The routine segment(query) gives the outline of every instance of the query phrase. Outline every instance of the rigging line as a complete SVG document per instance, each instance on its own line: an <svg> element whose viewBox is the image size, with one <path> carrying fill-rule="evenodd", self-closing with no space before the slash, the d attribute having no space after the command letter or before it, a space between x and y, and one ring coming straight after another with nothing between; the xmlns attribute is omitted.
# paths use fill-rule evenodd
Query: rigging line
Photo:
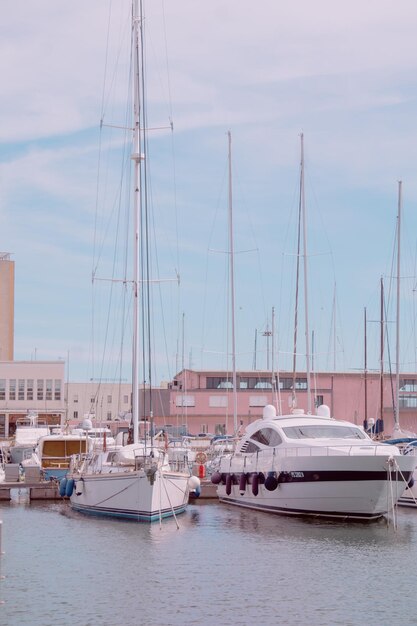
<svg viewBox="0 0 417 626"><path fill-rule="evenodd" d="M390 349L389 334L387 326L386 328L386 338L388 357L389 372L390 378L390 382L392 401L392 406L395 413L395 397L393 383L393 379L392 366ZM385 301L384 299L384 304L385 320L389 319L388 318L387 316L388 314Z"/></svg>
<svg viewBox="0 0 417 626"><path fill-rule="evenodd" d="M177 527L177 529L179 529L179 525L177 519L177 517L175 513L174 508L171 502L167 488L165 482L164 476L161 469L159 469L160 481L163 484L168 501Z"/></svg>

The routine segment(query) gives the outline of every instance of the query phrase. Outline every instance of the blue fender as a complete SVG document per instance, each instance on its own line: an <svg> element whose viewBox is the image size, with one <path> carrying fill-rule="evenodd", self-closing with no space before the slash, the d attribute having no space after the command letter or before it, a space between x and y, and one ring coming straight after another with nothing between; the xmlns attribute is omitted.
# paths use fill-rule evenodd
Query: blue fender
<svg viewBox="0 0 417 626"><path fill-rule="evenodd" d="M73 480L72 478L67 480L65 494L67 497L71 497L72 494L74 489L74 478Z"/></svg>
<svg viewBox="0 0 417 626"><path fill-rule="evenodd" d="M61 479L59 485L59 494L62 498L63 497L66 495L66 489L67 481L66 477L65 477Z"/></svg>

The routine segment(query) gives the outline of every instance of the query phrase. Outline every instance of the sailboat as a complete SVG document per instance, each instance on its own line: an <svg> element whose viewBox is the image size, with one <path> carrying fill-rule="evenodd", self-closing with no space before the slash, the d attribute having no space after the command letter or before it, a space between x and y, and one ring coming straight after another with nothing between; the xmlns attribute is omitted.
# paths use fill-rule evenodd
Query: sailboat
<svg viewBox="0 0 417 626"><path fill-rule="evenodd" d="M153 439L151 423L150 437L140 440L139 435L139 304L141 282L139 278L140 252L140 220L147 177L144 173L146 154L146 141L143 108L144 104L143 39L144 19L137 0L132 0L132 58L134 67L133 122L133 147L132 160L134 164L133 181L134 244L133 265L133 287L134 305L133 322L132 409L133 443L92 454L74 456L70 471L66 478L65 493L70 499L72 508L79 512L149 522L176 515L185 511L188 503L190 489L198 489L199 479L191 474L186 463L175 462L175 469L170 466L167 448L156 445ZM89 427L88 423L85 427L87 436ZM61 494L65 488L60 485Z"/></svg>
<svg viewBox="0 0 417 626"><path fill-rule="evenodd" d="M394 426L391 438L384 443L393 445L399 448L403 455L415 455L417 450L417 434L403 431L400 426L400 370L399 366L400 358L400 289L401 267L401 228L402 206L402 181L398 182L398 205L397 228L397 282L396 305L396 389L394 412ZM407 487L398 500L398 505L417 508L417 469L416 469L408 482Z"/></svg>
<svg viewBox="0 0 417 626"><path fill-rule="evenodd" d="M400 497L416 466L417 460L414 456L402 455L399 449L374 442L361 428L349 422L337 420L331 417L329 408L324 405L318 407L316 414L311 414L311 388L307 382L307 412L296 407L296 403L292 402L292 411L286 415L277 415L274 405L264 406L263 417L248 425L233 453L222 457L217 471L212 474L211 480L216 485L220 501L232 505L278 514L321 517L348 520L372 520L381 517L392 509ZM307 306L306 228L304 191L304 153L303 136L301 137L300 190L300 215L303 221L304 291L306 310ZM310 374L307 315L306 318L306 354L308 379Z"/></svg>

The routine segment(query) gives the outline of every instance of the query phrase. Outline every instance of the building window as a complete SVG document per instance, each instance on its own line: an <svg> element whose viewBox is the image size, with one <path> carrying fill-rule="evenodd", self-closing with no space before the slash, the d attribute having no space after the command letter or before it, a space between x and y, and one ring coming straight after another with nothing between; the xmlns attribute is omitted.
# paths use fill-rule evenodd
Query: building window
<svg viewBox="0 0 417 626"><path fill-rule="evenodd" d="M45 399L48 400L52 400L52 379L46 379L46 388Z"/></svg>
<svg viewBox="0 0 417 626"><path fill-rule="evenodd" d="M61 400L61 380L57 379L55 379L54 384L54 400L59 401Z"/></svg>
<svg viewBox="0 0 417 626"><path fill-rule="evenodd" d="M25 380L23 379L19 379L18 382L18 400L20 400L24 401L25 397Z"/></svg>
<svg viewBox="0 0 417 626"><path fill-rule="evenodd" d="M228 388L232 389L233 385L231 380L225 377L207 377L206 380L206 388L209 389L224 389Z"/></svg>
<svg viewBox="0 0 417 626"><path fill-rule="evenodd" d="M43 400L43 396L44 380L42 379L38 379L37 382L37 400Z"/></svg>
<svg viewBox="0 0 417 626"><path fill-rule="evenodd" d="M204 434L208 434L208 424L202 424L201 427L200 433Z"/></svg>
<svg viewBox="0 0 417 626"><path fill-rule="evenodd" d="M109 395L107 397L107 403L111 404L112 402L112 397L113 396Z"/></svg>
<svg viewBox="0 0 417 626"><path fill-rule="evenodd" d="M212 395L214 396L209 396L209 407L214 408L227 408L228 404L228 397L223 395Z"/></svg>
<svg viewBox="0 0 417 626"><path fill-rule="evenodd" d="M215 427L215 435L225 435L226 433L226 425L224 424L216 424Z"/></svg>
<svg viewBox="0 0 417 626"><path fill-rule="evenodd" d="M274 385L277 386L277 377L272 378L271 376L265 377L261 377L240 377L238 387L241 389L272 389Z"/></svg>
<svg viewBox="0 0 417 626"><path fill-rule="evenodd" d="M124 395L123 398L123 402L124 404L128 404L129 402L129 397L128 395Z"/></svg>
<svg viewBox="0 0 417 626"><path fill-rule="evenodd" d="M307 378L296 378L295 389L298 390L307 390Z"/></svg>
<svg viewBox="0 0 417 626"><path fill-rule="evenodd" d="M323 395L317 395L315 399L315 404L316 408L324 404L324 399Z"/></svg>
<svg viewBox="0 0 417 626"><path fill-rule="evenodd" d="M402 408L417 408L417 396L410 396L400 395L399 398L399 407Z"/></svg>
<svg viewBox="0 0 417 626"><path fill-rule="evenodd" d="M177 395L176 398L176 406L179 407L194 407L195 405L195 397L190 395Z"/></svg>
<svg viewBox="0 0 417 626"><path fill-rule="evenodd" d="M404 379L400 381L400 391L411 392L417 392L417 380L415 379Z"/></svg>
<svg viewBox="0 0 417 626"><path fill-rule="evenodd" d="M93 406L94 405L96 400L95 396L94 396L90 398L90 402Z"/></svg>
<svg viewBox="0 0 417 626"><path fill-rule="evenodd" d="M267 396L262 395L258 395L250 396L249 401L249 406L252 407L263 407L267 405L268 401Z"/></svg>
<svg viewBox="0 0 417 626"><path fill-rule="evenodd" d="M32 379L28 379L27 381L26 390L26 394L27 400L33 400L34 388L34 380Z"/></svg>
<svg viewBox="0 0 417 626"><path fill-rule="evenodd" d="M6 380L4 379L0 379L0 400L5 400L6 398Z"/></svg>
<svg viewBox="0 0 417 626"><path fill-rule="evenodd" d="M73 417L74 419L78 419L78 411L74 411L73 413Z"/></svg>
<svg viewBox="0 0 417 626"><path fill-rule="evenodd" d="M0 437L6 437L6 415L4 414L0 414Z"/></svg>
<svg viewBox="0 0 417 626"><path fill-rule="evenodd" d="M9 382L9 400L16 400L16 379L10 379Z"/></svg>
<svg viewBox="0 0 417 626"><path fill-rule="evenodd" d="M108 421L112 419L112 414L111 412L107 412L107 419Z"/></svg>

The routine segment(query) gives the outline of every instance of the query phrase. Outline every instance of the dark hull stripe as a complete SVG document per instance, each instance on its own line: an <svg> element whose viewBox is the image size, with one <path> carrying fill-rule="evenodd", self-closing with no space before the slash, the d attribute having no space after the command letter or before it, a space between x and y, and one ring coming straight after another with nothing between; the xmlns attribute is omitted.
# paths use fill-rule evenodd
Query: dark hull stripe
<svg viewBox="0 0 417 626"><path fill-rule="evenodd" d="M73 509L84 514L87 514L95 516L101 516L147 522L159 521L160 517L165 518L182 513L186 510L186 504L174 507L174 511L170 508L159 511L148 512L140 511L124 510L99 507L92 507L76 504L72 504Z"/></svg>
<svg viewBox="0 0 417 626"><path fill-rule="evenodd" d="M265 505L257 503L250 503L228 497L226 498L219 496L220 501L225 503L247 508L263 511L271 513L295 516L302 516L334 518L345 520L348 519L355 520L367 520L369 521L381 518L387 512L371 513L337 512L330 511L308 510Z"/></svg>
<svg viewBox="0 0 417 626"><path fill-rule="evenodd" d="M411 471L401 473L393 471L389 474L384 471L356 471L348 470L322 471L318 470L312 471L294 471L288 472L277 472L278 480L278 484L289 483L324 482L336 482L341 481L345 482L370 481L387 481L390 477L391 481L408 482L412 475ZM231 474L235 476L235 484L238 484L241 473L236 472ZM225 478L222 483L225 484ZM265 471L265 476L268 474ZM228 474L223 474L224 477Z"/></svg>

